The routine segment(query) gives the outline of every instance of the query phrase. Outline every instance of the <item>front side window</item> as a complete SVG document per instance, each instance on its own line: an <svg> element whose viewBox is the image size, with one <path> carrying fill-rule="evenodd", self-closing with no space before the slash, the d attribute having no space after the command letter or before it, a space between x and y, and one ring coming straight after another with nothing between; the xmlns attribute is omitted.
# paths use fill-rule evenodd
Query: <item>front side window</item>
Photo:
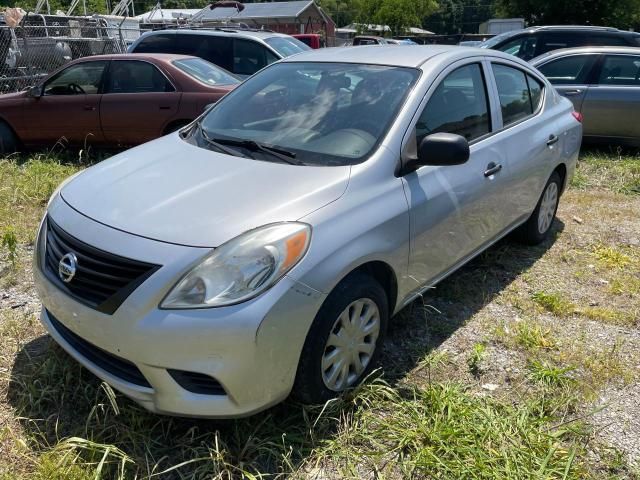
<svg viewBox="0 0 640 480"><path fill-rule="evenodd" d="M604 60L601 71L599 76L598 83L602 85L617 85L636 86L640 85L640 56L624 55L607 55Z"/></svg>
<svg viewBox="0 0 640 480"><path fill-rule="evenodd" d="M128 61L114 60L110 68L105 93L109 94L122 93L137 93L170 92L175 90L172 85L166 78L158 69L158 68L150 63L141 61Z"/></svg>
<svg viewBox="0 0 640 480"><path fill-rule="evenodd" d="M504 128L523 119L532 114L534 110L527 80L527 75L521 70L503 65L493 63L492 67L498 92Z"/></svg>
<svg viewBox="0 0 640 480"><path fill-rule="evenodd" d="M587 78L598 55L573 55L571 56L562 58L548 62L538 67L540 71L552 84L559 85L582 84L587 82Z"/></svg>
<svg viewBox="0 0 640 480"><path fill-rule="evenodd" d="M506 43L498 48L498 50L505 52L523 59L528 60L535 56L537 41L537 37L534 35L529 35L525 36L522 36Z"/></svg>
<svg viewBox="0 0 640 480"><path fill-rule="evenodd" d="M107 61L94 61L74 65L67 68L45 83L44 88L44 95L65 95L96 94L99 92L104 70L107 64Z"/></svg>
<svg viewBox="0 0 640 480"><path fill-rule="evenodd" d="M451 73L439 84L426 105L416 125L416 131L418 144L426 135L439 132L446 132L460 135L471 141L490 132L490 123L486 88L480 64L472 64L458 68Z"/></svg>
<svg viewBox="0 0 640 480"><path fill-rule="evenodd" d="M349 165L363 162L385 135L420 73L418 69L360 64L336 63L296 63L277 64L252 77L217 104L206 114L201 123L203 138L225 142L240 142L248 140L272 146L293 153L297 161L316 165ZM247 155L258 159L271 160L265 152L253 152ZM206 147L207 141L200 141L199 145Z"/></svg>
<svg viewBox="0 0 640 480"><path fill-rule="evenodd" d="M188 54L198 57L228 70L233 69L233 40L230 36L214 35L185 35L184 40L188 45Z"/></svg>
<svg viewBox="0 0 640 480"><path fill-rule="evenodd" d="M176 60L172 62L174 66L183 72L201 82L211 86L236 84L241 82L238 78L229 72L211 63L200 58L190 58L182 60Z"/></svg>

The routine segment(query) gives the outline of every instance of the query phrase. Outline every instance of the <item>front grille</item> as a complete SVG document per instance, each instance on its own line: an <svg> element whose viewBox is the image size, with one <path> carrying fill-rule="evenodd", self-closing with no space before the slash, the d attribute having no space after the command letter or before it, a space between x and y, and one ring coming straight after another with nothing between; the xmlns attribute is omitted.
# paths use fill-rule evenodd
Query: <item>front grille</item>
<svg viewBox="0 0 640 480"><path fill-rule="evenodd" d="M43 269L48 278L64 291L82 303L103 313L113 314L126 298L160 266L138 261L119 256L98 249L78 240L60 228L52 219L48 216L45 229L46 234L45 251L43 262ZM61 280L58 273L59 264L62 257L69 253L73 253L77 259L76 273L70 282L66 283Z"/></svg>
<svg viewBox="0 0 640 480"><path fill-rule="evenodd" d="M171 376L180 386L186 390L194 393L210 395L227 395L221 384L215 379L205 374L194 372L180 370L168 369L167 371Z"/></svg>
<svg viewBox="0 0 640 480"><path fill-rule="evenodd" d="M48 318L55 329L73 349L89 361L98 367L121 379L133 384L144 387L152 388L140 370L132 362L118 357L97 347L83 339L79 336L67 328L48 311L47 312Z"/></svg>

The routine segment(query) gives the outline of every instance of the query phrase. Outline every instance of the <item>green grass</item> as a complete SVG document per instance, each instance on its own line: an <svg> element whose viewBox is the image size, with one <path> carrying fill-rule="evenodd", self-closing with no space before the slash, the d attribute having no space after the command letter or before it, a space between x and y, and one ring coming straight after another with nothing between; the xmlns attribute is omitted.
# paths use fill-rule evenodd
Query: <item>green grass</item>
<svg viewBox="0 0 640 480"><path fill-rule="evenodd" d="M602 188L619 193L634 195L640 195L640 154L635 152L625 152L621 149L613 152L591 149L585 151L581 156L577 169L570 186L583 190L598 188Z"/></svg>
<svg viewBox="0 0 640 480"><path fill-rule="evenodd" d="M324 406L303 406L291 400L253 417L229 421L189 420L151 414L95 378L46 337L34 313L9 306L0 310L0 389L4 392L0 412L0 480L168 479L386 478L453 479L631 479L625 457L610 449L600 451L592 428L577 419L605 386L629 384L637 375L623 341L608 346L566 336L560 325L592 319L608 324L631 326L638 291L638 250L602 235L558 252L558 246L580 236L581 232L565 235L558 229L555 245L530 248L503 241L435 290L438 306L426 307L407 328L394 326L387 362L393 367L355 391ZM84 167L72 159L41 155L0 160L0 263L0 285L31 289L28 277L29 248L50 195L63 179ZM640 175L637 156L608 157L592 151L583 157L570 194L581 200L573 204L588 225L587 207L602 196L631 202ZM572 290L578 267L588 272L580 281L601 303L592 306ZM468 323L474 335L460 350L453 336ZM594 271L612 282L590 287ZM499 378L495 365L509 367L508 381ZM500 388L489 393L481 385L495 382ZM474 321L484 311L486 325Z"/></svg>
<svg viewBox="0 0 640 480"><path fill-rule="evenodd" d="M48 200L55 189L63 180L83 167L73 163L63 162L56 157L45 155L35 155L30 157L10 159L0 159L0 232L6 232L10 229L20 243L32 243L35 235L35 230Z"/></svg>

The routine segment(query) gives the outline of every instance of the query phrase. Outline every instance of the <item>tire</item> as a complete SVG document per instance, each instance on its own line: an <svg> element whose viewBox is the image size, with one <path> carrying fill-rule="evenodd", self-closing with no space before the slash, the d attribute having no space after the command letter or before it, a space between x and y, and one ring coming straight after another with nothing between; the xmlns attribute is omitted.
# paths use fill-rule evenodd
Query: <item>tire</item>
<svg viewBox="0 0 640 480"><path fill-rule="evenodd" d="M19 145L18 140L15 134L11 128L4 122L0 122L0 155L5 155L13 153L17 151Z"/></svg>
<svg viewBox="0 0 640 480"><path fill-rule="evenodd" d="M388 299L382 286L371 277L362 273L354 273L345 278L328 296L315 318L306 339L301 355L293 390L294 396L305 403L323 403L358 385L371 371L378 362L388 321ZM356 326L356 330L347 331L343 322L349 317L363 319L370 315L369 319ZM339 340L342 346L331 345L336 339L344 338L348 341ZM349 362L346 369L339 367ZM357 367L356 354L361 368ZM361 346L366 348L358 349L357 345ZM360 314L356 313L361 306Z"/></svg>
<svg viewBox="0 0 640 480"><path fill-rule="evenodd" d="M515 231L517 240L525 244L532 245L537 245L544 241L548 236L554 221L557 210L562 187L562 181L560 176L557 172L553 172L545 186L545 187L534 211L527 221Z"/></svg>

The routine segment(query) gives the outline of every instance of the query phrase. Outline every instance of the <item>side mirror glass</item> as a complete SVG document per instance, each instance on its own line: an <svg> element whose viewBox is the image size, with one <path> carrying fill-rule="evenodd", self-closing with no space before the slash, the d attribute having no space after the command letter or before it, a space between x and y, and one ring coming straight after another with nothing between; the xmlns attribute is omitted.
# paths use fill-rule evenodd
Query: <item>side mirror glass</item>
<svg viewBox="0 0 640 480"><path fill-rule="evenodd" d="M34 98L40 98L43 94L43 86L39 85L35 86L33 86L28 88L27 93L29 97Z"/></svg>
<svg viewBox="0 0 640 480"><path fill-rule="evenodd" d="M417 159L410 162L414 168L427 165L434 166L447 166L463 164L469 160L470 153L468 141L463 137L459 135L448 133L434 133L423 138L418 146Z"/></svg>

